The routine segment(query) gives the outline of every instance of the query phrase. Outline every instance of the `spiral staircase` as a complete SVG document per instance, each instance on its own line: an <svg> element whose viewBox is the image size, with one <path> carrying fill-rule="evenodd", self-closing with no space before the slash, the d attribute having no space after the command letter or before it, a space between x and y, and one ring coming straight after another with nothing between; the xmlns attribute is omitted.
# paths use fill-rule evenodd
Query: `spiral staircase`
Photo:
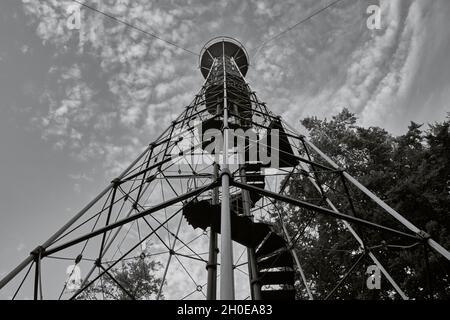
<svg viewBox="0 0 450 320"><path fill-rule="evenodd" d="M231 234L232 240L242 245L255 250L256 256L257 269L258 273L256 279L261 287L261 296L263 300L292 300L296 297L294 288L295 274L293 260L286 240L276 232L274 226L269 223L259 222L255 222L249 217L244 215L243 208L243 203L242 191L231 196ZM216 204L212 204L212 199L203 199L203 200L191 202L183 207L183 215L187 221L194 229L199 228L203 230L210 228L212 232L221 233L220 222L221 206L220 202ZM260 163L252 164L247 163L244 167L246 174L247 183L259 188L264 188L265 184L262 172L262 167ZM251 205L252 209L261 196L257 192L250 192Z"/></svg>

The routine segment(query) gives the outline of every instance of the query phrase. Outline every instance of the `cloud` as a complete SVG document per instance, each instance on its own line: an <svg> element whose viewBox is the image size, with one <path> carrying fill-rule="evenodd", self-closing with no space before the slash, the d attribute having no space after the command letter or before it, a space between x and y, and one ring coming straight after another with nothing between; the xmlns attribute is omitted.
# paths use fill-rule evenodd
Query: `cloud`
<svg viewBox="0 0 450 320"><path fill-rule="evenodd" d="M27 247L26 244L25 244L21 242L21 243L18 244L16 248L17 252L22 252Z"/></svg>
<svg viewBox="0 0 450 320"><path fill-rule="evenodd" d="M81 185L77 183L76 182L73 186L73 190L77 193L81 193Z"/></svg>
<svg viewBox="0 0 450 320"><path fill-rule="evenodd" d="M397 133L404 130L398 124L406 125L404 116L407 111L413 116L419 107L411 98L417 91L419 80L428 77L435 85L435 89L429 84L421 83L423 97L430 97L436 89L441 88L443 81L432 80L433 75L419 72L424 62L437 54L439 46L442 53L444 49L440 43L448 43L443 33L437 32L438 24L441 31L449 27L443 17L450 7L442 1L427 2L418 1L392 0L380 2L382 11L382 29L373 31L367 29L365 7L369 2L365 1L342 3L316 17L279 38L268 43L258 55L254 68L249 71L251 85L272 110L283 115L288 119L300 119L306 116L315 115L322 118L338 112L346 106L360 117L361 124L382 126ZM274 24L262 39L268 39L321 5L308 3L300 16L295 6ZM433 61L435 65L449 65L443 58ZM259 12L269 4L261 2L257 11L263 15L264 10ZM293 15L297 15L297 19L288 21ZM433 106L438 108L442 111L442 106Z"/></svg>
<svg viewBox="0 0 450 320"><path fill-rule="evenodd" d="M79 173L77 174L69 174L68 177L72 179L77 181L84 180L90 182L94 181L92 180L94 179L88 176L84 173Z"/></svg>
<svg viewBox="0 0 450 320"><path fill-rule="evenodd" d="M79 65L75 64L69 68L63 68L61 69L53 68L53 72L59 72L60 77L58 81L61 91L57 92L46 89L41 98L41 102L48 105L47 113L32 119L33 124L39 128L42 132L42 137L44 140L51 141L60 148L66 147L70 150L76 150L82 148L82 141L84 133L89 121L94 117L94 112L91 107L93 106L92 99L95 93L85 81L81 80L81 71Z"/></svg>
<svg viewBox="0 0 450 320"><path fill-rule="evenodd" d="M29 46L25 45L24 44L21 48L21 52L24 54L26 54L29 50Z"/></svg>
<svg viewBox="0 0 450 320"><path fill-rule="evenodd" d="M326 1L233 1L227 2L175 1L160 3L144 1L120 1L97 2L100 9L150 32L154 32L191 50L198 51L205 42L220 32L234 36L243 42L250 54L251 65L247 79L262 101L266 102L270 109L293 121L312 115L326 117L346 107L357 114L364 125L380 125L392 129L404 121L402 116L406 111L419 106L410 103L420 80L426 88L427 79L419 69L425 60L429 68L438 63L431 60L435 56L430 49L443 42L443 36L435 34L439 26L443 31L448 24L445 13L438 19L431 19L448 10L448 3L444 1L396 0L382 1L382 31L367 30L365 8L370 1L342 2L265 45L255 59L256 47L323 6ZM33 109L32 123L42 134L42 138L81 161L101 160L104 165L115 167L124 163L123 154L135 155L164 129L192 99L202 83L202 79L196 67L196 58L179 49L83 8L81 30L68 30L65 24L67 17L66 8L72 1L24 1L24 9L30 24L36 26L36 33L46 45L54 48L54 65L50 68L39 110ZM422 92L424 104L433 102L433 108L442 110L444 97L439 98L429 84L426 92Z"/></svg>
<svg viewBox="0 0 450 320"><path fill-rule="evenodd" d="M186 64L185 53L161 41L149 37L83 8L81 30L68 30L65 24L67 18L65 9L72 1L51 1L43 3L36 1L23 1L25 11L31 18L29 23L37 25L36 32L45 44L52 44L55 48L55 58L70 60L64 57L77 56L72 65L54 65L49 71L47 88L41 98L41 104L49 106L47 110L41 110L39 115L33 117L32 122L42 133L42 138L52 143L56 148L69 151L79 160L85 161L103 158L105 166L116 166L123 161L113 158L123 153L137 154L138 148L149 143L149 139L157 134L156 130L161 130L166 120L175 116L171 113L168 117L165 111L177 112L182 110L182 103L188 103L187 99L176 101L175 97L186 96L185 92L189 89L191 98L199 86L200 77L191 75L196 63ZM195 14L195 9L181 7L175 8L159 7L147 1L131 2L125 7L126 1L114 1L100 4L100 9L149 31L156 30L170 41L185 45L194 24L186 18ZM138 136L142 141L128 145L130 136ZM146 127L148 122L155 122L158 126ZM171 101L170 105L165 101Z"/></svg>

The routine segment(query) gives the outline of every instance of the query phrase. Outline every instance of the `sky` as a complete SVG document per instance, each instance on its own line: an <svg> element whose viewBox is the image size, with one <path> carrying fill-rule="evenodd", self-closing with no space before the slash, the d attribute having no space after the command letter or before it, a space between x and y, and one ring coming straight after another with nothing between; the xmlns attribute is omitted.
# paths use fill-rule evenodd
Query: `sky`
<svg viewBox="0 0 450 320"><path fill-rule="evenodd" d="M33 249L72 216L110 181L188 105L202 84L203 79L198 68L198 57L83 8L81 8L81 30L67 28L68 8L75 3L68 0L1 0L0 6L0 277L10 270ZM251 65L246 78L252 88L273 112L280 114L297 128L301 119L308 116L329 118L345 107L358 115L360 125L382 127L396 135L405 132L410 121L430 123L444 119L450 105L450 2L446 0L345 0L256 50L261 44L330 2L325 0L175 1L85 0L88 4L197 53L209 39L223 35L234 37L244 45L249 53ZM381 8L381 30L367 29L367 6L379 3Z"/></svg>

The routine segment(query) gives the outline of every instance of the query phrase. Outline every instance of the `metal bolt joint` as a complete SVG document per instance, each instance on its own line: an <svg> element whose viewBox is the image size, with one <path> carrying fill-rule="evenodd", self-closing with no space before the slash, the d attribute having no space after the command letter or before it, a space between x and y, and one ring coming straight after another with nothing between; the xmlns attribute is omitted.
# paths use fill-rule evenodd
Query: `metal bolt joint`
<svg viewBox="0 0 450 320"><path fill-rule="evenodd" d="M207 263L206 268L206 270L212 269L216 270L217 268L217 264L218 263L214 264Z"/></svg>
<svg viewBox="0 0 450 320"><path fill-rule="evenodd" d="M96 265L94 266L101 267L102 263L101 265L101 259L99 258L97 259L96 259L94 263Z"/></svg>
<svg viewBox="0 0 450 320"><path fill-rule="evenodd" d="M422 230L420 230L417 234L421 239L426 240L430 239L431 237L431 235L426 232Z"/></svg>
<svg viewBox="0 0 450 320"><path fill-rule="evenodd" d="M31 255L34 257L38 257L40 255L41 257L44 252L45 252L45 248L42 246L40 245L35 248L35 249L30 252L30 256Z"/></svg>
<svg viewBox="0 0 450 320"><path fill-rule="evenodd" d="M83 257L82 254L80 254L76 257L75 262L75 264L77 264L81 261Z"/></svg>
<svg viewBox="0 0 450 320"><path fill-rule="evenodd" d="M118 187L121 183L121 179L117 178L114 179L110 182L112 183L114 187Z"/></svg>

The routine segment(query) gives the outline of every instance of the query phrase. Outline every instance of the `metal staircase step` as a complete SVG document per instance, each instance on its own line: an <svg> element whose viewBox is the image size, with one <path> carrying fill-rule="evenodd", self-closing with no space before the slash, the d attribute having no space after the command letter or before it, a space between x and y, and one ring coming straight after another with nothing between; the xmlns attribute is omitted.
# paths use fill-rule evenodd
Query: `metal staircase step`
<svg viewBox="0 0 450 320"><path fill-rule="evenodd" d="M216 215L220 214L220 208L216 205L211 205L210 201L206 200L198 201L191 202L187 204L183 208L183 214L187 221L194 229L199 228L206 230L210 225L211 227L212 220Z"/></svg>
<svg viewBox="0 0 450 320"><path fill-rule="evenodd" d="M295 278L295 274L293 270L289 270L291 271L272 271L260 272L259 278L260 280L261 285L294 285Z"/></svg>
<svg viewBox="0 0 450 320"><path fill-rule="evenodd" d="M253 235L252 246L250 247L254 248L265 239L267 235L270 231L270 227L266 224L264 223L254 222L253 225L252 229Z"/></svg>
<svg viewBox="0 0 450 320"><path fill-rule="evenodd" d="M235 211L231 211L231 234L232 240L237 242L245 246L254 248L255 247L264 240L270 231L270 227L266 224L262 223L254 223L247 217L237 215ZM209 200L201 200L203 201L192 202L184 206L183 210L183 214L190 225L192 225L194 229L199 228L206 230L209 226L215 232L220 233L220 204L212 205Z"/></svg>
<svg viewBox="0 0 450 320"><path fill-rule="evenodd" d="M282 267L293 268L293 261L291 253L287 250L284 250L277 254L275 254L267 258L258 261L257 264L259 270L267 269L272 268L277 268Z"/></svg>
<svg viewBox="0 0 450 320"><path fill-rule="evenodd" d="M258 244L265 238L270 231L270 227L266 224L262 223L255 223L251 221L248 217L239 216L232 212L231 219L231 236L232 240L241 244L245 246L254 248ZM221 233L220 222L220 214L212 222L211 228L214 232Z"/></svg>
<svg viewBox="0 0 450 320"><path fill-rule="evenodd" d="M295 290L293 289L286 289L284 290L262 290L261 292L262 300L295 300Z"/></svg>
<svg viewBox="0 0 450 320"><path fill-rule="evenodd" d="M286 243L284 239L272 231L270 234L265 240L259 248L257 249L256 254L257 257L261 257L269 254L275 252L275 251L286 247Z"/></svg>

